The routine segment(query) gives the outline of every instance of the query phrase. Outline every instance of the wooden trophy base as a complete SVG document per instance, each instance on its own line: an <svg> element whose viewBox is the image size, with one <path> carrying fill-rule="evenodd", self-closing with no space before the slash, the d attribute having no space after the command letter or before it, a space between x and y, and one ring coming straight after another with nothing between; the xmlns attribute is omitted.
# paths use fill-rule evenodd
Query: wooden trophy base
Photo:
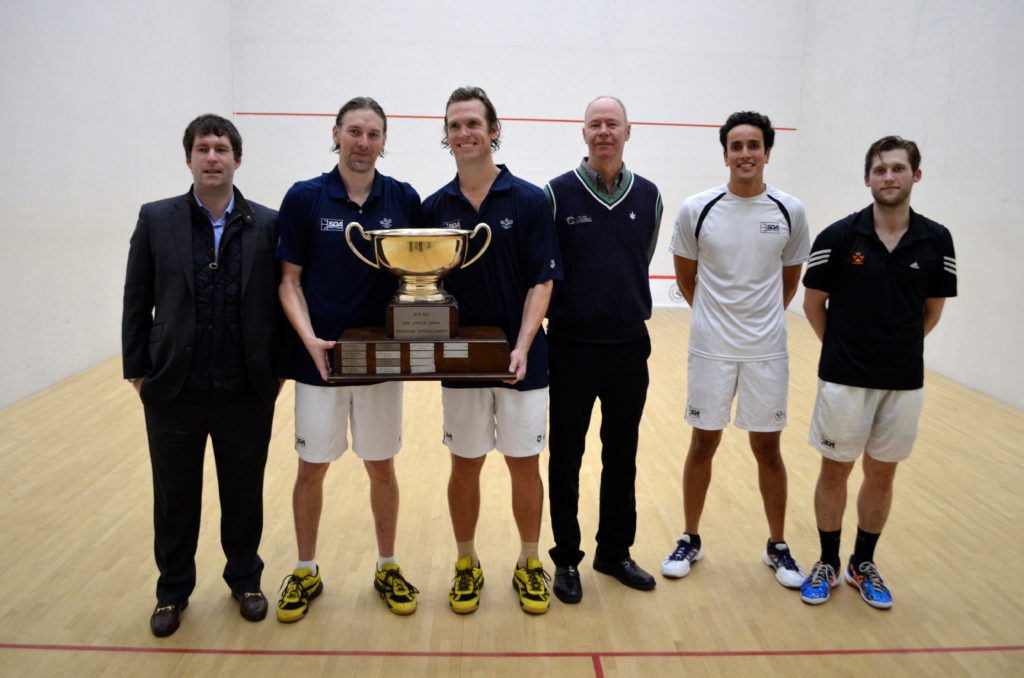
<svg viewBox="0 0 1024 678"><path fill-rule="evenodd" d="M446 380L459 381L493 381L509 378L509 344L502 330L496 327L461 327L455 337L438 339L430 338L403 339L390 337L386 327L356 328L345 330L331 353L332 363L328 381L335 382Z"/></svg>

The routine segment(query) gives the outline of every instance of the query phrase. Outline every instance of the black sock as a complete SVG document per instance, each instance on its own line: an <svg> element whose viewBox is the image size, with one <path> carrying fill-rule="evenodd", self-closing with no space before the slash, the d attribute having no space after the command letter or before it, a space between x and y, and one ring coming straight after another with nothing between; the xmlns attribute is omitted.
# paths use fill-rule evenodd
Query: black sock
<svg viewBox="0 0 1024 678"><path fill-rule="evenodd" d="M839 572L840 558L839 554L841 530L831 531L825 531L818 529L821 548L820 560L825 563L834 567L837 572Z"/></svg>
<svg viewBox="0 0 1024 678"><path fill-rule="evenodd" d="M684 535L689 536L689 540L691 545L698 549L700 548L701 544L701 539L699 535L700 534L684 533Z"/></svg>
<svg viewBox="0 0 1024 678"><path fill-rule="evenodd" d="M872 562L874 559L874 549L881 534L876 534L867 532L858 527L853 556L853 563L855 568L865 562Z"/></svg>

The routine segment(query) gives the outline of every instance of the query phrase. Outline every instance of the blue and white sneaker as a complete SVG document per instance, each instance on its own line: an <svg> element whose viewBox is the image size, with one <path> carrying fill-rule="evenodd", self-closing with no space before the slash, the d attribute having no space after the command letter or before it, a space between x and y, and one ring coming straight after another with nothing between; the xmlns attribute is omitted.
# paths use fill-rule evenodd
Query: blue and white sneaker
<svg viewBox="0 0 1024 678"><path fill-rule="evenodd" d="M774 570L777 581L786 588L796 589L801 587L807 576L794 560L788 546L785 542L779 542L772 548L770 540L763 555L763 562Z"/></svg>
<svg viewBox="0 0 1024 678"><path fill-rule="evenodd" d="M662 575L671 578L682 578L689 574L692 563L699 561L703 556L703 549L691 544L689 535L684 534L677 542L676 548L662 561Z"/></svg>
<svg viewBox="0 0 1024 678"><path fill-rule="evenodd" d="M844 574L846 582L858 589L863 600L869 605L878 609L889 609L892 605L892 597L874 563L870 561L863 562L855 568L852 556Z"/></svg>
<svg viewBox="0 0 1024 678"><path fill-rule="evenodd" d="M838 583L837 572L833 566L822 561L818 561L813 567L810 575L802 584L800 588L802 601L808 604L815 605L823 604L828 601L832 590Z"/></svg>

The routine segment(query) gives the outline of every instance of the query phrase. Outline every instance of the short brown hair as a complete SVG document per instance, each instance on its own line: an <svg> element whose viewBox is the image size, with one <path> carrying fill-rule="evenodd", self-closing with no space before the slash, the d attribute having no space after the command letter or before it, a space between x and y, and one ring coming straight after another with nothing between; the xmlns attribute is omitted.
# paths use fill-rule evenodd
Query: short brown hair
<svg viewBox="0 0 1024 678"><path fill-rule="evenodd" d="M891 135L882 138L873 143L868 150L865 159L865 178L870 173L871 167L875 158L880 156L884 152L901 149L905 150L912 170L915 174L920 165L921 155L916 143L898 136Z"/></svg>

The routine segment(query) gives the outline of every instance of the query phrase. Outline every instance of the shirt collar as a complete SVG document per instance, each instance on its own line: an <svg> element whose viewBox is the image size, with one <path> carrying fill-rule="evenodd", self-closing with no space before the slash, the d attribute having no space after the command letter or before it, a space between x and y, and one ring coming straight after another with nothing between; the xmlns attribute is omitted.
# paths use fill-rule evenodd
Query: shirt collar
<svg viewBox="0 0 1024 678"><path fill-rule="evenodd" d="M232 190L232 195L228 205L225 211L219 220L214 220L211 212L201 201L193 186L193 197L197 205L202 212L210 221L213 226L221 226L226 224L229 217L234 210L235 206L235 196Z"/></svg>

